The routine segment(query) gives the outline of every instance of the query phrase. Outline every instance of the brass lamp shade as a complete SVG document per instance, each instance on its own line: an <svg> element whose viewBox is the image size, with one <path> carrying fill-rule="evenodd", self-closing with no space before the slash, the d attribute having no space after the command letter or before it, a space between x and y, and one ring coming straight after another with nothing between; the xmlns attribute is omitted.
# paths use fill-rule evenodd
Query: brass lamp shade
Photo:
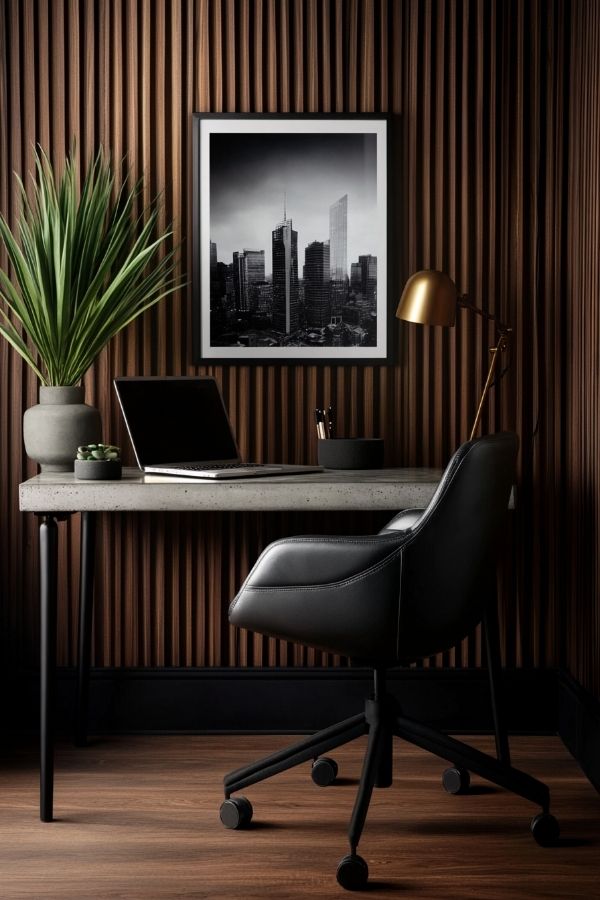
<svg viewBox="0 0 600 900"><path fill-rule="evenodd" d="M435 270L423 270L412 275L406 282L396 313L397 318L418 324L444 326L454 326L459 295L456 285L446 274Z"/></svg>

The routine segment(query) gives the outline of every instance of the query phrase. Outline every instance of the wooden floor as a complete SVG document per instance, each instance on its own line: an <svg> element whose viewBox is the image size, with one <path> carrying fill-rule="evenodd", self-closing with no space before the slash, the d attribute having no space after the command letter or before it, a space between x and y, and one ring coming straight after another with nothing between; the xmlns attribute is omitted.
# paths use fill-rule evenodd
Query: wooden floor
<svg viewBox="0 0 600 900"><path fill-rule="evenodd" d="M111 737L82 750L60 744L57 760L56 823L40 824L37 814L37 761L34 749L0 755L0 898L17 898L103 898L211 898L292 900L349 896L335 882L335 867L347 848L345 833L353 802L365 742L361 739L335 753L340 769L340 784L326 789L313 786L307 764L245 791L254 805L254 824L249 831L227 832L218 821L222 774L291 741L283 736ZM370 898L438 898L444 900L503 898L600 898L600 799L557 738L513 738L514 764L548 782L563 835L559 848L540 849L529 834L532 805L474 779L472 795L448 796L439 785L443 764L425 753L397 742L394 787L376 791L359 851L370 863ZM477 738L472 742L481 749L491 749L491 739Z"/></svg>

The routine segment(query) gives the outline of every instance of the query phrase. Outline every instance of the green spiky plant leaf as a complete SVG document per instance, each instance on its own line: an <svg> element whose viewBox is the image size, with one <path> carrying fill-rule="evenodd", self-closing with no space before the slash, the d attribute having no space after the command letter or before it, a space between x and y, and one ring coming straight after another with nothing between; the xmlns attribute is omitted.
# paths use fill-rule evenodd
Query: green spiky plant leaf
<svg viewBox="0 0 600 900"><path fill-rule="evenodd" d="M182 285L175 276L175 248L169 247L172 230L157 234L158 201L135 214L143 187L142 179L130 187L127 178L114 197L115 176L101 148L89 167L79 192L77 166L74 150L68 157L62 177L58 178L47 156L41 150L36 153L36 177L32 200L28 199L23 183L19 178L22 210L15 238L6 220L0 215L0 239L4 243L14 276L0 269L0 314L0 332L33 370L43 385L66 386L77 384L108 341L147 309Z"/></svg>

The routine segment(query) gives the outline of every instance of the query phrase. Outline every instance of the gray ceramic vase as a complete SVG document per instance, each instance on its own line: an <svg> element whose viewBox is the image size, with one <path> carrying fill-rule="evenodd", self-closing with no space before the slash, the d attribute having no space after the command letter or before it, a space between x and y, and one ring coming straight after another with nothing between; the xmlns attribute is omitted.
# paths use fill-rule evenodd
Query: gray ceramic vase
<svg viewBox="0 0 600 900"><path fill-rule="evenodd" d="M100 442L102 434L101 418L98 410L84 403L84 388L80 386L56 387L39 386L39 404L25 411L23 423L23 435L26 452L29 457L39 463L42 472L64 472L73 471L78 445Z"/></svg>

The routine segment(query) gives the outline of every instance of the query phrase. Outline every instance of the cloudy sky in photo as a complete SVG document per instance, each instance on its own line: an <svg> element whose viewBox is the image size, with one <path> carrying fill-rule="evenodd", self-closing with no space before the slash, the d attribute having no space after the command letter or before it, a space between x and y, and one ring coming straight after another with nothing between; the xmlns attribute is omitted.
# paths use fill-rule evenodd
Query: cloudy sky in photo
<svg viewBox="0 0 600 900"><path fill-rule="evenodd" d="M343 195L348 194L348 271L361 254L378 254L374 233L377 210L376 174L376 134L212 134L210 138L210 240L217 243L217 259L231 264L233 251L245 249L264 250L266 275L272 274L272 231L283 218L284 193L286 194L287 214L298 234L298 274L301 279L305 247L314 240L324 241L329 239L329 207Z"/></svg>

